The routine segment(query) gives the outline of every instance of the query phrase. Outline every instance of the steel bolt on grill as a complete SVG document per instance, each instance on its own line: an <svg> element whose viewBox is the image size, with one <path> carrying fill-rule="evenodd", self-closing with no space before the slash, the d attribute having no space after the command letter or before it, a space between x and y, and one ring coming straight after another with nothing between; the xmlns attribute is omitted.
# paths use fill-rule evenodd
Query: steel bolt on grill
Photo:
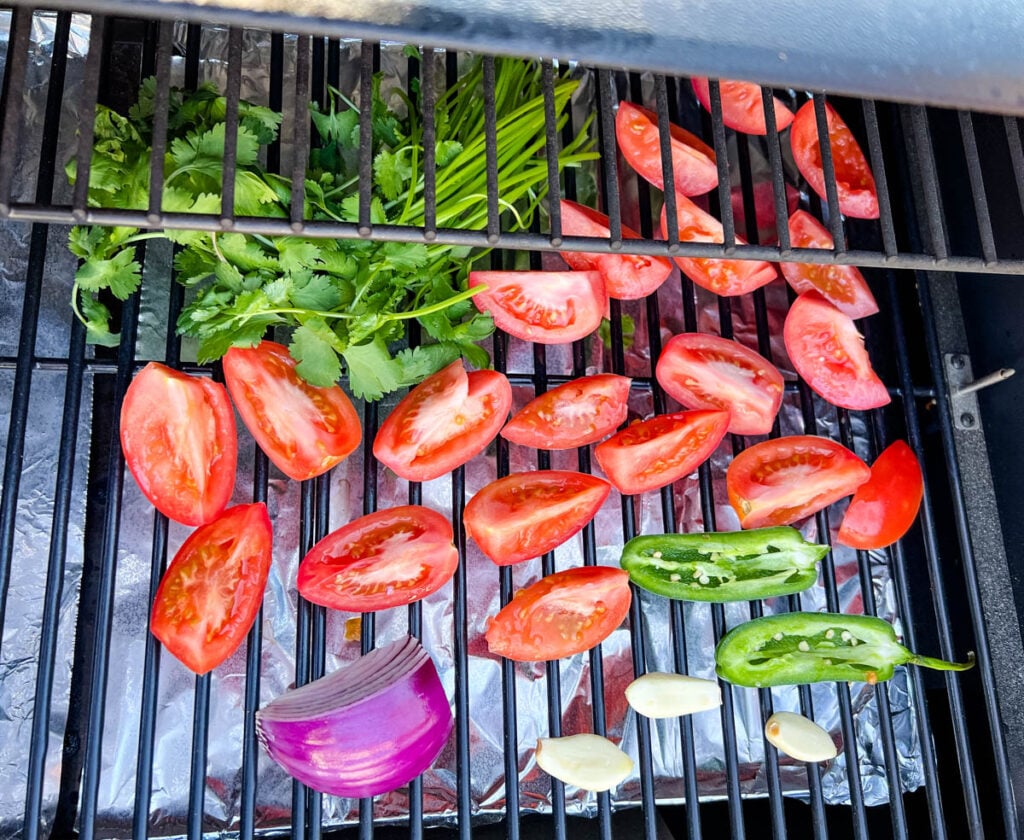
<svg viewBox="0 0 1024 840"><path fill-rule="evenodd" d="M311 123L293 115L267 153L267 168L291 177L290 219L239 217L235 212L236 142L249 30L230 28L226 37L224 189L218 215L166 213L160 203L172 76L180 69L187 89L199 84L205 25L0 8L0 230L28 232L26 267L0 271L4 308L19 331L2 345L0 380L9 396L0 520L0 698L12 699L18 667L32 669L27 690L4 716L26 722L28 739L0 736L1 759L21 781L12 796L25 807L0 825L3 836L136 836L237 831L243 838L287 828L294 837L345 836L504 835L699 837L729 831L731 836L898 837L1020 836L1023 785L1018 700L1020 628L986 598L1009 575L1000 544L980 543L974 520L973 467L987 475L988 464L965 461L964 429L955 426L942 362L953 333L947 306L954 272L1024 274L1016 230L1024 219L1024 153L1017 119L844 98L841 109L866 150L878 185L879 222L843 219L829 145L822 143L826 201L804 186L802 204L826 220L835 250L792 249L785 223L777 223L778 244L760 243L754 169L763 158L774 220L788 218L787 185L795 180L774 120L774 96L802 102L801 92L762 90L769 134L757 142L724 127L718 83L710 82L711 114L697 110L685 81L659 74L593 68L599 196L611 222L609 239L563 236L557 201L543 230L505 232L498 192L494 59L483 59L488 219L480 231L437 226L433 110L442 66L449 85L458 77L457 54L428 48L406 68L424 89L424 225L416 229L371 222L372 135L368 108L359 116L359 218L353 224L302 219ZM886 410L830 413L802 380L787 380L786 402L807 433L832 435L870 460L892 440L904 437L925 465L926 489L919 526L880 557L857 551L851 580L867 614L880 612L875 565L884 562L907 646L953 659L976 650L979 667L966 674L906 672L922 771L917 790L904 784L892 693L882 684L868 691L877 713L880 779L863 777L862 696L843 683L834 687L849 805L832 805L813 766L797 802L778 754L767 746L758 796L737 745L747 690L722 684L720 794L705 796L693 719L678 721L681 794L659 797L655 749L663 738L644 717L634 717L638 786L628 808L605 792L594 797L591 821L577 821L562 783L552 779L543 815L527 814L535 789L522 787L523 705L515 662L500 661L501 775L507 781L501 813L478 820L474 769L480 747L471 713L474 599L461 514L474 480L462 466L451 475L449 499L459 557L445 639L431 639L423 605L408 606L405 631L451 651L455 716L453 798L443 819L418 778L409 787L405 814L380 813L380 802L364 799L346 828L324 819L325 798L294 781L288 813L269 815L262 800L254 712L266 701L263 611L246 639L232 744L238 755L234 792L213 791L207 773L218 697L211 675L195 678L188 761L173 755L189 781L182 819L163 822L153 805L155 770L171 757L160 745L161 681L174 678L152 634L140 639L141 682L127 698L109 694L119 663L110 657L118 579L144 578L150 604L179 535L163 516L154 513L149 559L122 553L130 495L118 438L118 408L132 376L144 364L135 347L147 323L137 294L120 309L121 341L116 350L88 349L83 324L63 311L67 351L49 350L45 305L61 281L50 269L70 223L493 247L490 267L544 266L558 250L863 265L883 311L860 324L894 401ZM716 149L720 183L708 199L725 232L721 244L681 242L675 224L657 240L649 190L617 158L613 109L622 98L648 104L658 115L662 149L669 147L669 121L691 127ZM634 306L612 300L604 360L609 371L633 376L633 396L657 414L668 409L652 368L662 349L661 325L669 314L689 332L707 328L709 312L724 337L740 337L773 359L772 301L762 288L745 300L720 298L702 314L700 295L684 275L676 283L682 312L665 313L674 298L652 295ZM156 77L149 203L144 211L114 211L87 206L96 103L131 104L136 90L119 91L114 80ZM265 101L273 110L324 98L342 80L342 39L270 34ZM568 354L495 336L493 365L530 396L592 371L592 347L577 341ZM136 730L131 812L111 815L99 798L112 757L104 754L104 726L126 715ZM326 673L332 640L328 614L295 593L294 683L299 686ZM702 637L692 611L673 601L666 611L673 669L687 674L698 647L733 627L735 614L718 605L701 614L712 635ZM301 556L331 529L336 473L302 483L291 551ZM574 199L577 173L558 170L559 137L554 102L555 60L542 63L549 191ZM590 706L572 724L603 735L612 719L607 662L600 647L585 655ZM219 368L195 365L174 329L186 292L171 282L164 307L162 362L219 377ZM359 476L362 514L388 504L394 489L367 444L345 480ZM546 735L560 735L566 720L567 663L555 661L543 669ZM40 413L59 416L53 473L42 486L28 472ZM653 643L642 598L633 598L627 656L635 675L651 669ZM695 518L714 531L723 499L711 461L698 469ZM370 101L372 75L381 67L381 45L364 40L354 51L360 101ZM252 446L250 499L267 502L280 494L267 457ZM77 31L86 30L88 46L73 90L78 125L68 125L65 86ZM822 563L823 605L837 612L847 603L831 552ZM633 498L622 497L617 541L639 534L648 515ZM671 486L652 505L666 533L685 524ZM585 565L599 564L605 536L592 524L583 529L579 549ZM35 25L52 20L52 46L43 69L32 63ZM9 599L35 586L41 611L27 627ZM58 149L75 129L76 186L67 188ZM970 208L976 229L950 237L949 203ZM495 573L502 606L523 583L519 571L504 566ZM371 442L387 408L371 402L362 407L364 440ZM378 616L365 614L357 630L363 655L378 642ZM516 471L511 445L499 437L493 456L497 477ZM762 723L775 709L779 695L763 688L752 695ZM84 554L76 592L64 582L69 551ZM990 211L990 196L1016 191L1009 219ZM209 801L227 795L237 804L223 817L211 818ZM45 113L33 115L27 90L45 85ZM816 697L806 685L796 692L800 710L813 717ZM627 344L642 339L648 368L638 373ZM812 95L818 130L826 133L826 95ZM540 560L545 575L564 567L560 548ZM636 204L641 240L621 235ZM29 661L15 666L10 649L23 654L25 633L32 637ZM54 693L65 660L73 662L66 691ZM814 520L820 540L831 534L829 511ZM582 448L572 468L592 472L591 452ZM25 529L36 533L32 558L21 557ZM408 503L423 503L425 487L408 483ZM869 805L866 792L882 784L885 804ZM24 485L46 487L43 502L26 496ZM673 183L673 160L663 155L664 183ZM532 466L550 469L553 456L541 451ZM788 596L785 610L805 608L803 596ZM76 508L76 491L88 482L83 512ZM675 220L675 196L668 190L667 217ZM731 436L734 455L750 442ZM748 617L760 616L766 605L753 602ZM75 456L86 451L86 476ZM51 733L62 722L62 745Z"/></svg>

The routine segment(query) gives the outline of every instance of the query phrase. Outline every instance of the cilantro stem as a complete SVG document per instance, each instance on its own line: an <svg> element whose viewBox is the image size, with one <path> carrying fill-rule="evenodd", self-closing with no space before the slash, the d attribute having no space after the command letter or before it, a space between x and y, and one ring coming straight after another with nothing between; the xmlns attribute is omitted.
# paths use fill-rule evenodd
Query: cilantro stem
<svg viewBox="0 0 1024 840"><path fill-rule="evenodd" d="M166 238L166 234L162 231L156 231L154 232L141 233L132 236L124 240L121 244L124 245L130 245L141 241L153 239L162 239Z"/></svg>
<svg viewBox="0 0 1024 840"><path fill-rule="evenodd" d="M464 290L451 297L415 310L392 313L381 319L382 323L412 319L442 311L458 303L470 299L477 294L486 290L486 285L481 285Z"/></svg>

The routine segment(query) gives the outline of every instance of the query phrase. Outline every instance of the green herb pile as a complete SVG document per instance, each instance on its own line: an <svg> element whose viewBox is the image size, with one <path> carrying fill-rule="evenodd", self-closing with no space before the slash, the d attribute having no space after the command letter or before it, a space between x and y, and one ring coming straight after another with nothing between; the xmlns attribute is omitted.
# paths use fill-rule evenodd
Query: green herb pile
<svg viewBox="0 0 1024 840"><path fill-rule="evenodd" d="M290 351L302 376L314 385L333 385L345 371L354 395L370 400L413 384L462 355L479 368L490 362L478 342L492 333L493 323L473 307L465 282L472 263L484 253L454 246L171 230L141 232L136 227L73 227L68 246L82 261L76 276L73 304L93 343L116 345L120 337L110 330L109 295L124 301L139 288L142 275L135 244L147 239L166 238L176 243L175 277L189 289L177 332L197 339L200 362L218 359L233 345L254 346L272 328L290 329ZM548 178L540 65L516 59L496 60L496 95L498 184L505 231L527 227L546 192ZM481 61L477 60L439 99L435 110L437 226L484 230L487 220L485 135ZM172 91L163 187L163 212L221 214L226 101L211 85L192 92ZM422 91L413 83L411 97L398 89L384 96L379 74L372 87L373 180L371 215L373 224L424 225ZM102 106L97 110L89 189L91 207L147 210L155 82L147 79L126 118ZM329 109L310 108L317 141L313 143L305 181L305 219L358 222L359 109L333 90ZM276 138L282 117L266 108L241 102L234 207L237 216L289 218L290 180L261 167L259 152ZM587 123L559 153L560 168L595 159ZM565 109L578 82L560 77L555 83L555 107L560 131L567 119ZM406 322L412 318L422 326L423 342L414 349L404 345ZM74 182L74 162L67 175Z"/></svg>

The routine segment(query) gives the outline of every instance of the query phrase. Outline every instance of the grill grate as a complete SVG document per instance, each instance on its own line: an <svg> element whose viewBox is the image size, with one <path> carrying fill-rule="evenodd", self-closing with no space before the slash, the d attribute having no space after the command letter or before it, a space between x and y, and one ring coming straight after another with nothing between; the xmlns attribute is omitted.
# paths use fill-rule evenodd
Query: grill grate
<svg viewBox="0 0 1024 840"><path fill-rule="evenodd" d="M164 213L154 188L146 211L110 211L86 207L93 115L110 73L113 46L123 21L92 15L82 91L77 185L69 205L53 201L71 13L58 13L35 193L30 201L13 190L27 116L22 97L34 11L18 6L10 15L0 114L0 219L32 225L17 353L0 357L0 372L12 382L0 512L0 622L4 641L18 629L4 625L19 515L20 487L34 379L41 370L66 373L49 540L23 824L12 828L29 836L105 835L98 804L108 677L124 478L115 411L136 368L139 296L127 300L120 314L123 340L114 353L87 354L83 327L73 318L66 357L36 355L40 300L45 285L50 225L89 223L497 247L491 266L505 268L522 249L538 269L544 252L560 249L854 264L867 266L884 312L864 324L870 345L887 348L893 406L864 414L870 458L896 437L905 437L928 469L920 529L887 553L908 645L925 650L933 639L947 659L973 646L980 666L973 672L936 677L910 670L924 772L923 791L894 796L883 809L866 807L850 688L836 686L851 800L847 809L826 805L820 777L808 774L808 807L795 808L784 798L777 753L766 751L766 800L745 800L733 688L723 684L722 726L726 801L700 803L692 720L679 725L687 808L661 808L656 800L649 723L637 719L641 817L637 830L653 839L669 821L675 836L701 837L724 819L733 837L758 836L769 823L774 836L1017 836L1019 818L1003 731L947 397L930 287L942 271L1023 274L1024 264L988 209L997 163L1011 173L1024 208L1024 155L1016 120L1001 121L1003 149L977 127L986 118L958 112L959 143L978 241L951 251L944 205L949 199L934 147L952 140L932 134L933 113L922 107L861 103L863 136L878 185L881 219L870 225L825 213L836 251L792 250L783 224L778 245L758 244L750 142L724 128L718 84L711 83L712 115L703 115L703 135L717 153L720 178L711 211L723 221L724 243L681 243L672 228L666 241L654 240L647 185L638 184L641 240L622 239L622 182L615 151L613 108L621 95L640 101L644 79L637 73L596 70L601 189L612 231L608 240L563 236L556 208L547 231L502 233L497 190L493 58L483 61L488 170L487 225L478 232L437 227L433 159L432 93L427 99L426 224L416 229L370 224L371 124L365 111L360 121L360 218L353 224L305 221L300 217L311 126L302 118L290 125L292 217L288 220L241 218L234 214L234 149L243 67L243 29L231 29L228 36L226 174L221 213L213 216ZM52 699L75 452L86 378L96 381L87 548L96 550L83 575L71 697L54 823L44 820L49 723L55 712ZM471 595L464 562L453 579L453 621L457 831L460 838L488 832L473 825L468 612ZM294 90L283 90L284 35L272 38L269 105L279 111L284 98L324 100L326 85L338 85L340 41L299 35ZM241 837L255 834L259 800L254 712L260 703L262 612L247 640L238 822ZM158 715L159 645L147 634L140 708L132 834L147 835ZM141 63L156 73L156 133L149 183L161 184L174 35L171 21L145 25ZM192 838L214 829L204 821L212 681L196 678L186 833ZM299 598L295 647L296 685L315 679L326 670L327 613ZM538 393L587 371L583 342L572 347L572 375L549 373L548 350L534 345L532 374L510 369L507 338L495 338L494 367ZM298 551L305 551L329 531L330 477L303 483ZM513 663L501 662L505 777L518 777L517 699ZM778 218L787 216L783 144L774 128L772 91L764 89L773 207ZM558 175L552 62L543 64L550 189L573 198L574 175ZM292 791L292 835L315 838L322 834L322 797L295 781ZM903 790L888 692L874 687L888 790ZM653 75L654 104L666 148L669 120L680 122L684 88L675 78ZM605 733L607 707L602 655L589 653L593 732ZM155 514L149 575L151 599L168 560L169 523ZM610 324L611 372L626 373L624 307L612 300ZM562 724L561 665L545 667L549 733L558 735ZM561 839L575 832L561 782L552 781L549 830ZM676 669L688 671L687 621L680 603L671 603L670 622ZM786 395L796 401L808 433L825 433L807 384L789 382ZM501 832L510 837L531 836L535 823L520 816L520 791L511 785ZM467 496L465 470L452 475L451 500L456 546L467 555L461 515ZM198 82L202 26L188 25L184 52L186 87ZM361 101L369 101L371 76L380 66L380 46L364 41L359 54ZM411 785L405 834L422 837L426 821L421 779ZM759 352L771 358L768 303L762 289L752 294ZM595 833L608 839L622 830L608 793L597 796ZM701 512L707 528L715 528L715 488L711 466L699 468ZM378 466L363 447L363 513L378 508ZM876 612L869 556L859 551L857 572L866 613ZM252 500L267 501L271 478L266 457L255 452ZM749 244L737 242L731 186L737 171ZM827 203L809 198L818 214L837 203L833 163L824 143ZM827 606L841 608L832 554L822 564ZM694 288L682 278L683 321L688 331L698 327ZM359 804L358 837L380 833L369 798ZM633 386L650 394L656 413L666 408L652 369ZM622 539L632 538L640 528L632 500L622 499ZM633 670L648 670L645 634L630 634ZM722 297L717 305L722 336L734 334L734 302ZM598 563L597 535L592 524L581 535L584 563ZM185 369L180 340L168 329L164 361ZM377 403L363 407L364 438L371 441L381 419ZM856 417L838 411L839 439L852 447ZM677 525L670 487L659 494L666 531ZM361 618L362 653L376 643L373 614ZM502 605L516 587L512 568L498 569ZM710 614L716 641L728 629L725 610L716 604ZM422 637L422 607L408 607L408 632ZM172 285L168 322L172 325L184 301L181 287ZM661 324L658 296L643 303L647 325ZM411 65L431 93L435 62ZM497 440L498 475L510 472L509 446ZM650 329L649 358L656 361L662 342L657 327ZM825 126L825 95L813 95L819 131ZM757 693L762 716L773 711L772 691ZM643 627L640 599L634 599L629 624ZM445 53L448 83L457 76L456 54ZM267 158L272 170L281 167L281 148L275 143ZM813 714L811 691L800 689L801 710ZM591 472L590 451L579 450L578 469ZM544 575L557 570L555 553L542 558ZM817 514L818 533L829 534L828 512ZM671 157L663 157L665 183L673 182ZM422 501L421 485L412 483L408 502ZM676 218L672 191L667 192L668 218ZM549 468L549 454L541 452L535 466ZM734 453L746 443L733 436Z"/></svg>

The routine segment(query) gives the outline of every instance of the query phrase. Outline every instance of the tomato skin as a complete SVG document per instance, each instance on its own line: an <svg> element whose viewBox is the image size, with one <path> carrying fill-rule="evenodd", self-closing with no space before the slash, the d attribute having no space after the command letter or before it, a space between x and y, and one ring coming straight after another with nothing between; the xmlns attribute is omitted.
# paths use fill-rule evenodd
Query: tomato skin
<svg viewBox="0 0 1024 840"><path fill-rule="evenodd" d="M607 297L602 276L598 271L474 271L469 273L469 288L486 286L486 290L477 293L472 299L479 310L491 314L497 327L517 338L543 344L565 344L585 337L597 329L607 308Z"/></svg>
<svg viewBox="0 0 1024 840"><path fill-rule="evenodd" d="M661 488L691 473L713 453L726 433L730 420L729 411L697 410L660 415L632 424L595 447L594 455L610 482L622 494L633 495Z"/></svg>
<svg viewBox="0 0 1024 840"><path fill-rule="evenodd" d="M832 106L826 103L826 114L836 180L839 211L849 217L865 219L879 219L879 209L876 185L869 165L853 134ZM827 201L824 172L813 101L808 101L798 109L793 122L790 137L794 160L799 171L823 201Z"/></svg>
<svg viewBox="0 0 1024 840"><path fill-rule="evenodd" d="M924 487L922 470L916 456L906 442L898 440L885 449L873 463L869 480L858 488L849 505L837 535L837 541L850 547L867 550L885 548L904 536L915 520L923 498Z"/></svg>
<svg viewBox="0 0 1024 840"><path fill-rule="evenodd" d="M297 481L313 478L326 472L350 455L359 446L362 436L359 418L350 400L339 386L317 388L302 380L296 372L296 363L284 345L265 340L253 348L231 347L223 358L225 380L233 401L245 425L266 455L284 474Z"/></svg>
<svg viewBox="0 0 1024 840"><path fill-rule="evenodd" d="M775 366L759 354L735 341L704 333L683 333L673 337L665 344L656 366L656 378L666 393L688 408L726 410L731 414L728 432L740 435L760 435L769 433L781 405L784 388L783 378Z"/></svg>
<svg viewBox="0 0 1024 840"><path fill-rule="evenodd" d="M781 262L780 269L789 284L797 294L808 291L816 290L839 310L855 320L879 312L878 305L861 272L854 266ZM791 214L788 223L791 245L798 248L834 249L834 241L826 228L810 214L803 210L797 210Z"/></svg>
<svg viewBox="0 0 1024 840"><path fill-rule="evenodd" d="M423 506L407 505L379 511L360 517L332 532L313 546L300 563L297 583L300 594L309 601L337 610L356 612L372 612L408 604L426 597L441 588L454 574L459 560L451 525L443 515Z"/></svg>
<svg viewBox="0 0 1024 840"><path fill-rule="evenodd" d="M544 450L557 450L581 447L601 440L624 422L628 413L628 400L631 378L612 374L597 374L572 380L537 396L516 413L501 431L501 436L514 443Z"/></svg>
<svg viewBox="0 0 1024 840"><path fill-rule="evenodd" d="M259 610L271 565L272 530L265 504L257 503L229 508L218 518L196 529L184 542L166 571L157 590L151 614L151 631L170 653L197 674L206 673L221 664L238 648L250 629Z"/></svg>
<svg viewBox="0 0 1024 840"><path fill-rule="evenodd" d="M672 266L667 258L641 255L570 252L566 251L559 254L573 270L596 270L601 273L608 296L612 298L623 300L641 299L657 290L671 274ZM602 213L571 201L561 200L561 233L566 236L584 236L606 238L610 237L609 218ZM621 230L622 239L641 239L640 235L623 224Z"/></svg>
<svg viewBox="0 0 1024 840"><path fill-rule="evenodd" d="M569 569L546 576L525 589L517 591L511 602L489 621L485 636L491 652L516 661L547 661L570 656L590 649L606 639L626 619L632 599L628 574L624 570L603 566L583 566Z"/></svg>
<svg viewBox="0 0 1024 840"><path fill-rule="evenodd" d="M675 261L682 271L696 284L721 296L732 296L745 294L769 283L777 276L774 268L768 262L707 258L674 257ZM684 196L677 193L676 198L679 241L684 242L705 242L724 243L723 225ZM661 214L661 232L664 239L668 240L667 209L663 206ZM736 242L743 243L743 239L737 235Z"/></svg>
<svg viewBox="0 0 1024 840"><path fill-rule="evenodd" d="M737 131L757 135L767 135L767 123L762 96L761 87L754 83L724 79L719 81L719 87L724 125ZM777 97L773 97L774 103L776 130L781 132L791 124L794 118L793 112ZM705 109L710 113L711 109L709 82L708 78L694 77L691 82L695 95Z"/></svg>
<svg viewBox="0 0 1024 840"><path fill-rule="evenodd" d="M146 498L162 513L171 519L186 525L200 525L214 520L227 506L234 488L237 460L237 436L233 410L224 387L206 378L189 375L151 361L134 378L126 391L120 414L120 438L126 464Z"/></svg>
<svg viewBox="0 0 1024 840"><path fill-rule="evenodd" d="M611 485L598 477L571 471L543 470L534 472L513 474L493 481L478 491L466 505L463 518L467 533L475 540L482 552L497 565L509 565L540 556L566 542L591 521L610 493Z"/></svg>
<svg viewBox="0 0 1024 840"><path fill-rule="evenodd" d="M511 386L505 376L492 370L466 371L461 360L457 360L424 380L402 399L381 425L373 444L373 455L398 475L410 481L428 481L450 472L479 454L496 436L508 416L512 401Z"/></svg>
<svg viewBox="0 0 1024 840"><path fill-rule="evenodd" d="M615 121L616 138L620 152L629 164L640 176L659 189L664 190L664 183L657 115L645 108L622 100L619 105ZM670 141L674 180L676 191L691 196L705 194L719 184L715 151L694 135L677 125L670 124Z"/></svg>
<svg viewBox="0 0 1024 840"><path fill-rule="evenodd" d="M819 436L799 435L767 440L747 448L733 459L728 468L726 478L729 500L739 517L741 526L745 529L791 524L810 515L851 494L870 477L870 469L857 455L837 442Z"/></svg>
<svg viewBox="0 0 1024 840"><path fill-rule="evenodd" d="M791 306L784 324L783 336L787 352L797 372L815 392L837 406L857 411L888 405L891 399L885 386L875 373L860 335L852 319L840 312L816 291L802 293Z"/></svg>

